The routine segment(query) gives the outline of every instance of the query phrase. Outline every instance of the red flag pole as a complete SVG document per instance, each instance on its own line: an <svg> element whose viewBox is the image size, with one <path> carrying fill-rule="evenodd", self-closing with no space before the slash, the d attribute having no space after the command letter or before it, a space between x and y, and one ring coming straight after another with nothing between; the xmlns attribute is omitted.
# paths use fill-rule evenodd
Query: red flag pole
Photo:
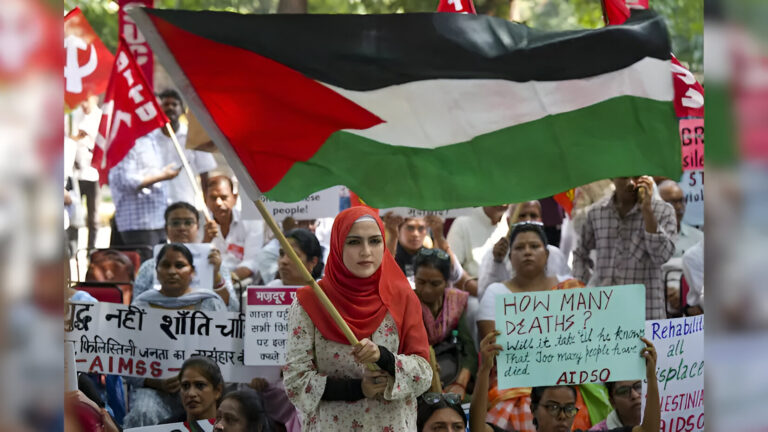
<svg viewBox="0 0 768 432"><path fill-rule="evenodd" d="M169 134L178 155L182 163L183 168L186 173L189 180L194 188L195 194L199 201L202 197L204 202L204 196L200 186L197 181L193 172L185 155L169 122L167 122L164 127ZM206 222L210 222L212 218L207 207L203 203L203 212Z"/></svg>

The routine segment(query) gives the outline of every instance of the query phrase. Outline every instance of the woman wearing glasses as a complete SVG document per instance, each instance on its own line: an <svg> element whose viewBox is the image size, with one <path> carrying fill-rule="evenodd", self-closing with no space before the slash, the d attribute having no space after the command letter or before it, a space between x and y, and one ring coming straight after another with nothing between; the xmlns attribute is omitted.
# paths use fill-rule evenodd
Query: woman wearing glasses
<svg viewBox="0 0 768 432"><path fill-rule="evenodd" d="M608 391L610 403L613 409L606 419L589 429L591 431L606 431L624 426L632 426L640 424L642 399L642 383L639 379L634 381L625 381L609 382L605 384Z"/></svg>
<svg viewBox="0 0 768 432"><path fill-rule="evenodd" d="M577 415L581 410L577 407L578 390L571 386L534 387L530 394L530 411L533 417L533 424L536 432L581 432L583 429L574 428L574 422ZM646 359L647 399L642 423L640 423L639 412L640 408L633 403L627 404L637 413L633 417L632 424L613 424L597 429L602 423L591 429L613 432L659 432L661 421L660 401L656 371L657 354L654 346L647 338L640 338L646 345L639 354ZM470 432L497 432L504 429L492 424L486 424L484 416L488 403L487 389L489 385L489 378L495 357L502 349L501 345L496 344L496 338L500 333L494 329L481 342L481 364L478 370L476 388L470 408ZM617 391L623 395L626 390L629 400L635 400L634 392L640 400L639 381L621 381L610 384L612 398L618 396Z"/></svg>
<svg viewBox="0 0 768 432"><path fill-rule="evenodd" d="M417 432L462 432L466 431L467 421L465 413L461 405L461 396L453 393L442 394L429 392L421 396L418 403Z"/></svg>
<svg viewBox="0 0 768 432"><path fill-rule="evenodd" d="M471 377L475 374L477 367L477 355L466 317L466 309L469 293L449 286L448 282L451 269L451 257L442 249L421 249L414 258L415 279L415 291L421 303L422 314L430 345L434 348L440 369L441 382L446 391L458 394L463 398Z"/></svg>
<svg viewBox="0 0 768 432"><path fill-rule="evenodd" d="M352 348L347 339L335 324L310 287L300 288L289 312L289 324L283 380L288 397L301 413L303 432L322 431L398 432L412 431L416 425L416 397L426 391L431 384L432 372L429 363L429 346L418 299L391 254L386 251L383 224L374 211L366 207L354 207L341 212L336 218L332 229L330 252L324 276L319 285L360 342Z"/></svg>
<svg viewBox="0 0 768 432"><path fill-rule="evenodd" d="M176 202L167 208L164 215L166 235L170 243L193 243L197 242L199 215L196 208L187 202ZM220 251L214 247L209 254L208 261L214 268L214 280L212 288L224 301L229 311L240 311L240 305L229 278L224 277L220 270L222 261ZM156 263L154 258L151 258L141 264L133 286L133 298L135 299L144 292L153 288Z"/></svg>
<svg viewBox="0 0 768 432"><path fill-rule="evenodd" d="M477 321L478 335L481 340L494 331L495 308L495 296L511 293L543 291L584 287L582 283L575 279L568 279L561 282L557 277L547 275L546 270L549 253L546 247L547 240L543 225L539 222L526 221L513 225L510 234L509 259L514 270L514 276L508 281L489 285L481 300ZM517 388L500 391L497 386L495 369L491 376L491 388L488 396L491 402L487 417L488 421L506 430L513 430L523 432L534 432L531 414L528 410L530 399L530 388ZM586 408L577 420L577 426L587 428L591 426Z"/></svg>

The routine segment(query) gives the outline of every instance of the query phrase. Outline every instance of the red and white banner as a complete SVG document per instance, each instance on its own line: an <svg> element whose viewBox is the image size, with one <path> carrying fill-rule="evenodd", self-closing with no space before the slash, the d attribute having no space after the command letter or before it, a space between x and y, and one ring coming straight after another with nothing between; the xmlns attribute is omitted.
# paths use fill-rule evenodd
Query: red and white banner
<svg viewBox="0 0 768 432"><path fill-rule="evenodd" d="M142 70L149 86L153 89L154 60L150 46L131 17L126 13L126 9L133 7L146 7L150 8L154 7L154 0L118 0L119 10L118 16L119 34L128 44L130 50L137 63Z"/></svg>
<svg viewBox="0 0 768 432"><path fill-rule="evenodd" d="M151 87L146 82L143 74L131 55L126 41L121 39L118 48L114 65L102 108L103 115L99 128L92 164L100 173L100 183L107 183L109 170L120 162L134 145L136 139L167 123L168 119L159 106Z"/></svg>
<svg viewBox="0 0 768 432"><path fill-rule="evenodd" d="M703 88L690 71L680 64L676 57L671 55L674 91L675 95L674 100L674 105L677 117L704 117L704 92Z"/></svg>
<svg viewBox="0 0 768 432"><path fill-rule="evenodd" d="M106 90L110 75L111 67L114 62L114 57L96 34L79 8L75 8L64 17L64 39L65 61L64 73L65 81L65 104L72 109L92 95L97 95L102 93Z"/></svg>
<svg viewBox="0 0 768 432"><path fill-rule="evenodd" d="M440 0L437 10L437 12L465 13L476 14L476 11L472 0Z"/></svg>

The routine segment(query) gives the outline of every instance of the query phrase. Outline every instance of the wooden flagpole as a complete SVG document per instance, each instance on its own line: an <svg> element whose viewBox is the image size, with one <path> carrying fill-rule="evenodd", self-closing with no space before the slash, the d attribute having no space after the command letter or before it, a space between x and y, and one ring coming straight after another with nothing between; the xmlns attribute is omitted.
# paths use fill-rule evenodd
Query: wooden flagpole
<svg viewBox="0 0 768 432"><path fill-rule="evenodd" d="M254 203L265 221L278 240L283 250L299 270L303 278L312 288L314 293L352 346L357 346L359 342L354 334L329 299L303 264L294 250L272 217L264 204L261 200L254 200ZM379 368L373 364L369 363L365 365L371 370L376 370Z"/></svg>
<svg viewBox="0 0 768 432"><path fill-rule="evenodd" d="M207 207L205 206L204 195L192 171L188 161L169 122L165 124L165 128L169 135L173 143L179 157L182 163L183 168L186 173L189 180L194 188L195 194L198 200L202 198L203 208L203 212L206 222L211 222L212 218Z"/></svg>

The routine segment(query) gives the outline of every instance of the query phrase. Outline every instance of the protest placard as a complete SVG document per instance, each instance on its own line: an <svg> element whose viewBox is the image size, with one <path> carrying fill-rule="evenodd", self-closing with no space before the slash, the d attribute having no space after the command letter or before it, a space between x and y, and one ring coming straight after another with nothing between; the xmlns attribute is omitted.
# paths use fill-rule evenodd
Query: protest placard
<svg viewBox="0 0 768 432"><path fill-rule="evenodd" d="M661 432L704 431L704 353L703 349L704 337L704 315L663 320L646 321L646 336L655 345L658 356L656 371L659 386L661 409ZM647 391L644 383L642 400L644 405Z"/></svg>
<svg viewBox="0 0 768 432"><path fill-rule="evenodd" d="M291 304L296 296L296 290L300 287L279 287L249 286L247 293L245 340L245 365L270 365L281 366L286 364L286 342L288 335L288 312Z"/></svg>
<svg viewBox="0 0 768 432"><path fill-rule="evenodd" d="M681 119L679 122L679 129L682 147L682 167L684 171L695 170L704 170L704 118L692 118L690 119Z"/></svg>
<svg viewBox="0 0 768 432"><path fill-rule="evenodd" d="M208 259L212 246L210 243L185 243L185 246L189 249L192 254L195 273L190 284L190 288L197 289L206 289L213 290L214 272L213 265L209 263ZM158 264L157 255L164 245L160 244L154 246L153 252L156 266ZM157 272L153 272L154 278L153 284L156 289L160 289L160 284L157 278Z"/></svg>
<svg viewBox="0 0 768 432"><path fill-rule="evenodd" d="M177 423L171 423L149 426L126 429L124 429L124 432L186 432L192 430L186 422L179 422ZM213 432L214 419L210 419L208 420L200 420L196 422L197 426L196 430L207 432Z"/></svg>
<svg viewBox="0 0 768 432"><path fill-rule="evenodd" d="M212 358L219 366L226 382L249 382L255 377L261 377L274 382L279 376L279 368L247 366L243 364L243 340L244 314L223 311L219 312L146 308L108 303L71 302L67 304L65 319L65 341L73 342L75 347L75 361L78 371L148 378L167 378L177 375L183 362L192 355L202 355Z"/></svg>
<svg viewBox="0 0 768 432"><path fill-rule="evenodd" d="M390 211L398 215L405 217L424 217L431 214L439 216L444 219L453 218L464 215L469 214L471 208L450 209L444 210L423 210L405 207L393 207L391 208L387 208L379 209L379 214L383 216L385 214Z"/></svg>
<svg viewBox="0 0 768 432"><path fill-rule="evenodd" d="M683 191L686 208L683 220L686 224L698 226L703 225L704 221L704 170L693 170L684 172L679 183L680 186Z"/></svg>
<svg viewBox="0 0 768 432"><path fill-rule="evenodd" d="M495 300L496 328L501 334L497 340L504 348L497 358L499 389L535 386L591 383L643 378L645 369L640 353L644 344L640 339L644 331L645 303L645 289L643 285L619 286L562 290L498 295Z"/></svg>
<svg viewBox="0 0 768 432"><path fill-rule="evenodd" d="M287 203L272 201L261 195L260 198L264 203L271 215L275 220L280 221L289 216L297 220L306 219L315 219L329 217L334 217L339 213L340 199L342 191L339 185L313 193L303 200L293 203ZM262 219L261 215L251 201L247 199L242 199L242 214L244 219Z"/></svg>

